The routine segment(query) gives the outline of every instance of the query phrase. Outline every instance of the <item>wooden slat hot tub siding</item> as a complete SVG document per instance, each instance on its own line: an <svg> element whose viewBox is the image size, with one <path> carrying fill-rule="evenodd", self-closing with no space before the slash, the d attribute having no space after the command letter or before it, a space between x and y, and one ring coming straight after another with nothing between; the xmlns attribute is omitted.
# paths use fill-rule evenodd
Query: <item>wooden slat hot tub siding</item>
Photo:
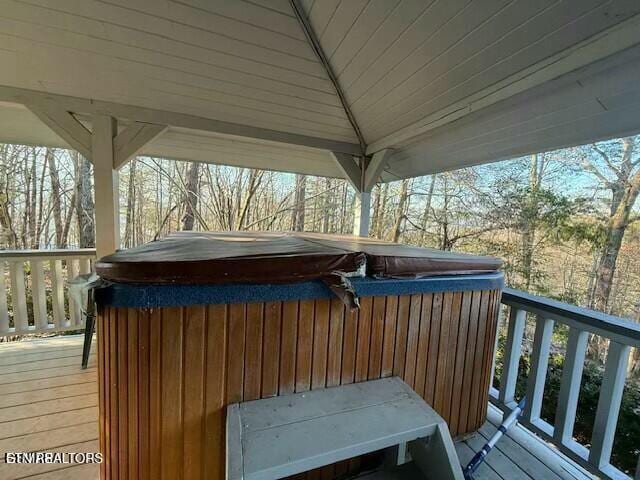
<svg viewBox="0 0 640 480"><path fill-rule="evenodd" d="M396 375L401 377L446 419L454 436L478 429L485 421L493 342L496 331L499 290L362 298L359 312L347 312L339 300L298 301L147 309L101 308L99 326L100 400L100 446L107 459L101 466L102 479L220 479L224 478L225 406L231 403ZM358 467L358 459L307 474L311 478L331 478Z"/></svg>

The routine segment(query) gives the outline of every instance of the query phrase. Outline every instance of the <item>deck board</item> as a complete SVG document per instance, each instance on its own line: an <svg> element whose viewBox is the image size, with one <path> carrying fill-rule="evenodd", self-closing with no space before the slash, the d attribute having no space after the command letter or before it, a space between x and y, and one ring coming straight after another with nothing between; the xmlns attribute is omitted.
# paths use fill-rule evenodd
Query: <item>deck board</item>
<svg viewBox="0 0 640 480"><path fill-rule="evenodd" d="M98 393L97 389L95 345L92 351L89 368L83 371L80 367L83 338L80 334L17 342L0 343L0 478L4 480L30 479L37 480L98 479L98 467L94 465L8 465L3 462L5 451L28 451L37 450L67 452L96 452L98 448ZM512 438L505 436L477 472L475 480L506 480L516 479L533 480L560 479L539 458ZM478 432L456 443L456 448L462 464L466 464L497 428L488 421Z"/></svg>

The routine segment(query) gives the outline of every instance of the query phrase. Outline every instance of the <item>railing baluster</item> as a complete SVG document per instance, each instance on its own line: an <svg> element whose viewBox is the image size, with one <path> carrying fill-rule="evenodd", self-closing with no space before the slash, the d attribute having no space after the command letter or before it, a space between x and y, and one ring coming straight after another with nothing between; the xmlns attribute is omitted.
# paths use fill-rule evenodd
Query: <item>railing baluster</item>
<svg viewBox="0 0 640 480"><path fill-rule="evenodd" d="M48 320L46 300L46 294L44 276L43 262L40 260L32 260L30 263L32 290L32 296L34 316L34 328L42 330L48 330Z"/></svg>
<svg viewBox="0 0 640 480"><path fill-rule="evenodd" d="M70 297L68 298L69 305L70 321L71 325L80 325L82 319L79 308L76 302ZM67 260L67 282L69 282L75 278L78 274L78 259L74 258Z"/></svg>
<svg viewBox="0 0 640 480"><path fill-rule="evenodd" d="M492 391L493 385L493 381L495 373L496 362L495 361L499 343L499 333L503 323L504 319L504 314L503 305L499 303L498 308L498 317L493 350L490 379L490 392Z"/></svg>
<svg viewBox="0 0 640 480"><path fill-rule="evenodd" d="M505 348L503 370L501 377L499 399L502 404L508 406L514 402L515 390L521 349L525 326L526 312L515 307L511 307Z"/></svg>
<svg viewBox="0 0 640 480"><path fill-rule="evenodd" d="M0 336L5 335L9 332L9 319L8 312L7 293L5 276L6 272L5 268L6 268L5 262L0 260Z"/></svg>
<svg viewBox="0 0 640 480"><path fill-rule="evenodd" d="M536 324L532 354L531 355L531 367L528 379L527 390L527 402L525 407L524 416L528 421L533 423L540 418L541 409L548 364L554 321L550 319L542 318L536 315Z"/></svg>
<svg viewBox="0 0 640 480"><path fill-rule="evenodd" d="M90 259L86 258L82 257L84 258L79 258L79 265L80 263L79 269L79 273L85 275L83 274L87 274L91 272L91 264Z"/></svg>
<svg viewBox="0 0 640 480"><path fill-rule="evenodd" d="M601 470L609 464L614 438L626 377L626 368L631 347L610 340L600 392L591 442L591 447L588 461Z"/></svg>
<svg viewBox="0 0 640 480"><path fill-rule="evenodd" d="M23 333L29 330L26 298L24 268L24 261L14 261L10 263L11 290L11 294L13 313L14 324L16 333Z"/></svg>
<svg viewBox="0 0 640 480"><path fill-rule="evenodd" d="M50 259L50 265L52 289L52 313L54 324L54 328L62 328L67 325L64 307L64 295L62 269L62 264L60 259Z"/></svg>
<svg viewBox="0 0 640 480"><path fill-rule="evenodd" d="M554 437L555 441L562 445L568 445L572 439L582 375L588 340L589 333L575 328L570 328L568 337L565 357L556 411L554 430Z"/></svg>

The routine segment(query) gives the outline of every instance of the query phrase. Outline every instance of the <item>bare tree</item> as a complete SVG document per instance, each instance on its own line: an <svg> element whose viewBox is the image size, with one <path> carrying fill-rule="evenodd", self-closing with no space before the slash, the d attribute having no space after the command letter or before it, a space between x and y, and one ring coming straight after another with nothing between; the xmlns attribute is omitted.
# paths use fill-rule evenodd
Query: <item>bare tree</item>
<svg viewBox="0 0 640 480"><path fill-rule="evenodd" d="M128 166L129 170L127 190L127 204L125 216L125 229L123 242L125 247L129 248L136 244L134 236L135 238L136 225L134 225L134 221L136 198L136 160L135 158L130 161ZM137 224L141 223L139 218L137 222Z"/></svg>
<svg viewBox="0 0 640 480"><path fill-rule="evenodd" d="M79 246L82 248L90 248L95 247L95 206L92 194L92 171L90 162L75 151L73 155L77 168L76 193L76 210L78 222L79 236Z"/></svg>
<svg viewBox="0 0 640 480"><path fill-rule="evenodd" d="M394 226L392 230L391 239L394 242L398 242L402 233L403 229L404 221L406 218L406 206L408 197L408 193L409 179L404 179L406 180L402 180L400 189L398 202L396 210L395 221Z"/></svg>
<svg viewBox="0 0 640 480"><path fill-rule="evenodd" d="M60 182L58 170L54 153L52 149L47 148L45 154L46 159L49 167L49 172L51 187L51 198L55 232L55 243L58 248L63 248L63 235L64 227L62 217L62 213L61 202L62 198Z"/></svg>
<svg viewBox="0 0 640 480"><path fill-rule="evenodd" d="M195 217L198 204L198 200L200 187L199 176L200 164L197 162L191 162L187 176L187 181L185 197L185 212L182 221L182 230L193 230Z"/></svg>
<svg viewBox="0 0 640 480"><path fill-rule="evenodd" d="M264 171L250 170L247 188L247 193L242 203L242 207L239 209L239 213L236 225L236 230L243 230L248 222L249 220L249 214L251 203L259 189L263 178ZM239 188L238 192L242 192ZM240 201L237 202L240 206Z"/></svg>
<svg viewBox="0 0 640 480"><path fill-rule="evenodd" d="M426 239L425 235L427 230L429 215L430 217L431 212L433 197L437 175L432 175L425 201L423 213L421 222L420 245L424 245Z"/></svg>
<svg viewBox="0 0 640 480"><path fill-rule="evenodd" d="M545 163L545 159L543 155L533 154L531 160L529 174L529 182L527 194L524 203L524 207L527 212L528 221L524 222L522 233L522 243L521 254L522 272L524 279L524 284L525 290L529 290L532 276L537 224L537 220L539 216L540 202L539 194L543 178Z"/></svg>
<svg viewBox="0 0 640 480"><path fill-rule="evenodd" d="M294 203L292 211L292 219L291 223L293 231L304 231L306 204L305 206L306 185L307 179L306 175L298 174L297 173L295 183L295 192Z"/></svg>
<svg viewBox="0 0 640 480"><path fill-rule="evenodd" d="M374 217L372 223L372 235L377 238L381 238L385 237L384 231L386 226L385 219L387 212L387 207L389 200L389 183L384 183L384 186L378 192L380 199L378 209L374 213Z"/></svg>
<svg viewBox="0 0 640 480"><path fill-rule="evenodd" d="M3 247L17 247L18 237L14 228L13 221L13 216L11 210L12 203L11 187L12 179L15 178L16 164L16 149L6 145L2 145L0 152L2 161L0 175L0 221L2 244Z"/></svg>
<svg viewBox="0 0 640 480"><path fill-rule="evenodd" d="M600 256L595 275L594 297L592 303L593 308L603 311L612 311L609 302L618 257L625 232L630 224L640 219L638 215L631 215L640 191L640 158L635 155L637 138L627 137L614 142L607 142L591 145L589 154L583 156L583 167L597 177L610 192L610 197L608 203L608 214L604 221L604 231Z"/></svg>

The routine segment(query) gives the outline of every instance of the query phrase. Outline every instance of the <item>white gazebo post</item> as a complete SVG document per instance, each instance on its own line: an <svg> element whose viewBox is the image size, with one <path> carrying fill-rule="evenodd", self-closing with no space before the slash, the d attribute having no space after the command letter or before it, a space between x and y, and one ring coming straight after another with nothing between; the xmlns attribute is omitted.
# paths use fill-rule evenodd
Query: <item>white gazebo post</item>
<svg viewBox="0 0 640 480"><path fill-rule="evenodd" d="M94 172L96 243L96 253L98 258L115 252L119 247L119 213L118 172L114 167L114 139L117 133L116 120L109 116L97 115L93 117L92 142L92 157L94 168Z"/></svg>
<svg viewBox="0 0 640 480"><path fill-rule="evenodd" d="M355 191L354 220L354 225L353 234L357 236L368 236L370 220L370 191L363 191L364 179L364 174L362 168L364 163L362 157L356 157L352 155L339 152L331 152L332 157L342 172L345 179L347 179Z"/></svg>
<svg viewBox="0 0 640 480"><path fill-rule="evenodd" d="M118 246L119 242L118 211L118 175L114 168L114 137L117 133L116 120L109 116L95 115L92 120L92 131L88 130L73 114L55 102L36 99L26 105L37 117L84 157L94 164L94 173L96 242L97 256L100 257L114 252Z"/></svg>
<svg viewBox="0 0 640 480"><path fill-rule="evenodd" d="M92 127L91 132L70 112L56 102L35 99L25 104L39 119L88 160L93 163L94 171L96 246L98 258L116 251L119 246L119 209L118 170L141 151L143 147L163 133L168 127L164 125L134 121L118 133L117 120L112 116L97 114L92 117Z"/></svg>
<svg viewBox="0 0 640 480"><path fill-rule="evenodd" d="M134 122L118 133L117 122L113 117L96 114L93 118L92 143L92 156L94 167L95 208L96 238L96 251L98 258L116 251L119 247L119 193L118 189L119 177L118 170L132 158L136 156L145 145L156 138L166 130L168 126L138 122Z"/></svg>
<svg viewBox="0 0 640 480"><path fill-rule="evenodd" d="M362 192L356 191L355 197L354 216L354 224L353 235L357 236L366 237L369 235L370 223L370 218L371 196L371 192Z"/></svg>
<svg viewBox="0 0 640 480"><path fill-rule="evenodd" d="M354 217L354 235L365 237L369 235L370 222L371 192L376 183L378 182L393 149L383 149L373 154L368 162L364 162L361 166L362 170L360 188L356 190L356 197Z"/></svg>

